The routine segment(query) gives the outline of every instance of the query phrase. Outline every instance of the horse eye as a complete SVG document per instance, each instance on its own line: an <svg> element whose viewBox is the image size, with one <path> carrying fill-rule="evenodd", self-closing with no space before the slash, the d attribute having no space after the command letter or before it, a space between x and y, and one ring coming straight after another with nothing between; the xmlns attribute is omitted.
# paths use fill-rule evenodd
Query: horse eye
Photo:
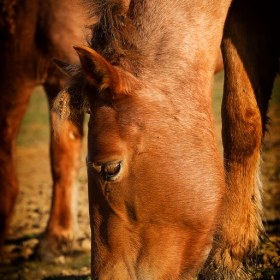
<svg viewBox="0 0 280 280"><path fill-rule="evenodd" d="M103 166L102 169L102 174L105 181L108 181L113 180L114 177L120 172L121 166L121 162L116 162L118 163L109 163Z"/></svg>

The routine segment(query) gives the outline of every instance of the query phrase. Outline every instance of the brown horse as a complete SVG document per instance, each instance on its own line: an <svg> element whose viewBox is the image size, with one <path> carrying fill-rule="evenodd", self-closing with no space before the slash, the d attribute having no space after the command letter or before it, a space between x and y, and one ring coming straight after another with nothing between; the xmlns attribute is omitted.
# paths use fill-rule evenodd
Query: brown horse
<svg viewBox="0 0 280 280"><path fill-rule="evenodd" d="M43 85L46 91L50 108L53 99L64 84L65 78L50 61L53 56L71 63L78 59L73 53L71 44L82 42L84 37L84 26L86 18L82 9L78 4L78 0L65 1L41 0L25 1L13 0L8 1L0 0L0 54L2 65L1 71L0 114L0 126L2 138L0 148L1 161L0 170L0 199L1 203L0 212L0 252L2 247L18 192L18 183L16 178L14 157L16 136L33 88L38 85ZM40 243L37 253L41 258L49 258L54 254L59 254L71 244L74 237L75 215L72 202L76 175L79 164L79 153L81 145L83 114L76 116L75 120L64 125L64 132L61 136L59 142L51 138L51 154L53 183L53 200L51 214L45 234ZM221 71L221 61L217 60L216 72ZM51 125L54 121L55 113L51 117Z"/></svg>
<svg viewBox="0 0 280 280"><path fill-rule="evenodd" d="M71 78L56 102L56 111L61 117L61 125L85 109L90 115L88 137L88 154L87 159L90 214L92 235L92 279L193 279L201 268L200 279L249 279L254 267L254 258L263 229L261 215L261 186L259 178L260 150L267 119L266 114L274 78L277 71L280 47L278 31L280 26L279 4L272 2L234 0L230 1L166 0L128 0L94 1L86 0L88 9L97 22L91 27L92 37L89 46L75 46L80 59L80 65L68 65L56 61ZM215 65L221 40L225 66L225 91L222 107L224 154L225 169L219 157L213 130L213 120L211 108L211 89Z"/></svg>
<svg viewBox="0 0 280 280"><path fill-rule="evenodd" d="M229 1L217 1L215 5L199 1L157 1L89 1L90 12L98 21L92 28L91 48L81 46L75 47L82 65L67 65L57 62L71 77L68 87L57 99L57 113L67 120L84 109L90 113L87 162L88 166L90 215L92 234L92 275L100 279L189 279L197 273L210 251L214 231L219 220L225 188L224 171L215 140L211 104L211 91L216 62Z"/></svg>
<svg viewBox="0 0 280 280"><path fill-rule="evenodd" d="M0 103L0 128L1 132L0 145L0 251L7 231L18 192L18 183L15 171L15 142L19 127L27 107L33 88L38 85L43 85L47 95L50 108L52 101L63 85L65 80L64 76L51 61L54 56L73 64L77 59L71 47L75 43L84 43L84 27L86 16L77 0L66 0L62 1L48 0L0 0L0 55L1 65L0 74L1 80ZM50 218L44 235L38 248L38 254L42 257L50 257L54 254L59 254L70 246L74 238L75 216L73 205L76 173L80 163L80 154L82 133L83 114L79 114L74 121L65 123L65 128L58 142L54 139L52 134L50 152L51 156L53 183L53 198ZM52 124L56 116L53 112L50 117Z"/></svg>

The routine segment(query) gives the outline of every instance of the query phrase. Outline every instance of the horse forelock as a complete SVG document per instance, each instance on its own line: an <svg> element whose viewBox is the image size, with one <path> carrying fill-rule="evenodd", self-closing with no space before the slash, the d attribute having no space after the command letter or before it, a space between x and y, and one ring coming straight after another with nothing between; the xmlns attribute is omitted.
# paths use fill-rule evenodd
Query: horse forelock
<svg viewBox="0 0 280 280"><path fill-rule="evenodd" d="M135 36L137 27L137 22L134 21L135 15L135 0L111 0L105 1L99 0L95 1L91 0L84 0L90 17L95 18L95 24L89 26L91 32L91 36L88 42L89 46L95 50L104 57L111 63L117 65L122 64L123 67L128 69L132 72L137 72L135 68L140 55L140 51L137 47L137 36ZM137 1L137 5L145 6L143 1ZM128 65L124 62L126 57L130 59Z"/></svg>
<svg viewBox="0 0 280 280"><path fill-rule="evenodd" d="M168 66L170 63L177 67L177 62L175 65L174 52L178 60L185 55L185 51L182 51L178 46L174 47L174 41L176 41L177 45L181 44L181 38L186 35L184 29L178 29L177 25L181 23L182 15L186 5L184 1L175 0L173 1L166 1L156 0L152 1L144 0L83 0L90 17L94 19L94 24L87 27L90 29L90 36L88 39L88 46L93 49L101 55L113 65L119 65L137 77L143 76L143 72L154 71L158 71L163 72L164 68L168 77L170 71ZM129 7L127 6L129 1Z"/></svg>
<svg viewBox="0 0 280 280"><path fill-rule="evenodd" d="M91 29L92 36L88 44L92 48L108 60L112 65L120 65L120 59L126 56L129 57L129 62L137 60L137 54L135 46L133 42L134 37L130 35L135 33L135 27L129 16L129 12L128 4L134 1L124 0L83 0L90 17L95 18L95 24L87 27ZM60 122L73 119L77 113L88 110L93 101L98 98L102 98L102 83L99 88L94 87L85 77L81 65L70 65L68 71L70 78L58 97L53 109L59 116L59 120L56 126L60 132ZM132 69L137 69L130 64L127 68ZM122 63L123 68L126 68L124 63Z"/></svg>
<svg viewBox="0 0 280 280"><path fill-rule="evenodd" d="M80 65L70 65L71 69L68 69L70 77L64 87L60 92L58 96L54 101L52 111L56 113L58 117L55 124L55 131L59 133L63 128L63 124L66 120L70 120L75 119L77 115L88 110L93 98L95 97L94 91L96 91L84 77L84 74L82 70Z"/></svg>

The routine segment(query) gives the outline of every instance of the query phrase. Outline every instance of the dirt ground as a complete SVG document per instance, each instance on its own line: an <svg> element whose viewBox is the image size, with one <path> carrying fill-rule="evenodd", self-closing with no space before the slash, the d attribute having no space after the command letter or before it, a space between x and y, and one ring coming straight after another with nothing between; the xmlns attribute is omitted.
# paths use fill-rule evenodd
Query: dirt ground
<svg viewBox="0 0 280 280"><path fill-rule="evenodd" d="M78 188L78 228L76 249L71 255L58 257L51 263L38 262L30 259L34 247L38 241L38 237L45 229L50 210L51 196L51 181L48 150L48 140L49 136L48 127L47 107L42 88L36 88L20 132L17 148L17 169L20 185L20 191L15 209L13 218L4 249L5 261L0 267L0 279L6 280L21 279L31 280L40 279L90 279L90 235L88 211L86 168L84 162L81 166L77 184ZM270 131L265 140L265 147L263 155L264 207L265 222L268 238L264 238L260 254L258 272L255 279L280 279L280 79L275 86L275 92L270 111L272 122L270 126ZM221 127L219 117L223 75L219 74L216 78L213 94L215 116L217 120L216 129L219 144L221 151L220 131ZM81 159L85 158L86 151L85 147Z"/></svg>

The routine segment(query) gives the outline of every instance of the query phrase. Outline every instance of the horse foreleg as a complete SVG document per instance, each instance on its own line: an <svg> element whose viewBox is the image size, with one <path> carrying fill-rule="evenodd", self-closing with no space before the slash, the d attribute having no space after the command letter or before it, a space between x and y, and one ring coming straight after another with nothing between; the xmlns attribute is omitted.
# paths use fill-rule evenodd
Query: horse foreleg
<svg viewBox="0 0 280 280"><path fill-rule="evenodd" d="M8 78L3 78L1 86L2 88L0 98L0 177L0 256L1 254L3 245L11 219L19 188L16 172L15 155L15 151L16 139L22 119L26 110L31 94L32 88L26 86L20 82L12 80L14 85L19 85L18 88L14 87L10 84Z"/></svg>
<svg viewBox="0 0 280 280"><path fill-rule="evenodd" d="M83 115L81 114L71 121L66 121L60 133L58 138L55 137L52 128L51 137L50 155L51 157L51 166L53 181L53 189L52 204L50 216L46 230L36 250L36 255L45 260L51 259L54 257L71 250L75 236L76 226L76 210L75 212L77 195L76 182L78 171L80 164L81 149L83 132L82 126L83 124ZM46 88L50 110L52 107L52 102L58 91L55 89ZM53 126L57 117L56 113L52 112L50 113L51 125Z"/></svg>
<svg viewBox="0 0 280 280"><path fill-rule="evenodd" d="M205 267L203 279L251 279L255 266L255 259L259 245L260 236L263 232L262 217L262 187L259 176L261 156L261 147L265 129L267 108L273 85L278 63L277 43L273 38L278 38L278 34L273 34L273 12L265 10L254 2L238 0L232 3L225 27L222 45L225 67L225 82L222 109L222 132L224 148L224 159L226 174L226 198L220 227L216 233L214 246Z"/></svg>

